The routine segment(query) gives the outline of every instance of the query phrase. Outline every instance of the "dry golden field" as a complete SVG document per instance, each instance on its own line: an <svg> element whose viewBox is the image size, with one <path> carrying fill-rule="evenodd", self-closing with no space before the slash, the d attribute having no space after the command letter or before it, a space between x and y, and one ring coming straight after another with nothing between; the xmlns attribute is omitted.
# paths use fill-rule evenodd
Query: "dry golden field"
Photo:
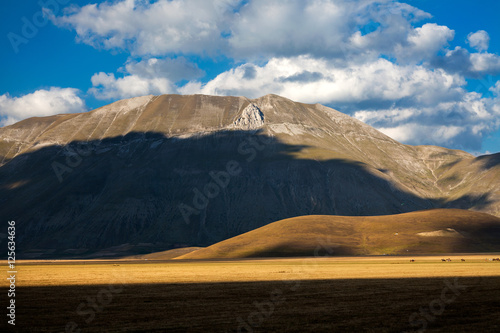
<svg viewBox="0 0 500 333"><path fill-rule="evenodd" d="M486 258L494 258L496 254L470 254L458 255L454 254L438 256L396 256L307 258L276 258L266 259L182 261L178 260L121 260L109 261L103 260L73 261L69 260L19 261L17 270L19 279L16 284L20 287L39 286L86 285L114 283L136 284L145 283L204 283L300 280L343 279L373 278L377 279L390 278L413 278L471 276L500 276L500 263L487 261ZM441 258L451 258L452 262L442 262ZM2 286L7 286L7 281L2 281ZM409 262L412 258L416 262Z"/></svg>
<svg viewBox="0 0 500 333"><path fill-rule="evenodd" d="M485 261L485 258L497 258L498 254L399 257L393 256L367 257L259 259L203 261L157 261L147 260L85 261L19 261L16 285L17 325L13 331L26 332L366 332L497 332L500 327L500 262ZM6 293L8 284L2 279L1 292ZM452 262L441 262L441 258L449 258Z"/></svg>

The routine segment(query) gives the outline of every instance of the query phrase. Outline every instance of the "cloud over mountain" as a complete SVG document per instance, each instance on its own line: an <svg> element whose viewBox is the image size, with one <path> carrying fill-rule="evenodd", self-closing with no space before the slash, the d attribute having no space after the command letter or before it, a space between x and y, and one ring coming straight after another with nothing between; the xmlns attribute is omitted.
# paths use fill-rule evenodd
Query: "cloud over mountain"
<svg viewBox="0 0 500 333"><path fill-rule="evenodd" d="M199 93L255 97L269 93L276 93L299 101L325 103L352 115L408 143L432 143L478 150L483 137L500 128L495 120L498 97L489 90L496 82L474 89L468 79L491 81L492 76L500 75L500 56L489 52L490 35L484 30L471 32L464 41L455 41L455 29L435 22L431 14L408 4L391 0L321 0L315 1L243 0L161 0L155 1L124 0L77 7L51 19L55 24L75 31L77 40L97 48L128 53L130 57L126 64L115 73L96 72L92 77L90 93L100 99L114 99L150 94L175 93ZM196 66L200 59L218 66L221 61L227 63L216 72L205 75L204 67Z"/></svg>
<svg viewBox="0 0 500 333"><path fill-rule="evenodd" d="M78 95L78 90L70 88L64 88L52 87L48 90L42 89L20 97L13 97L8 94L0 95L0 126L9 125L26 118L33 117L39 117L63 113L74 113L87 111L84 101Z"/></svg>
<svg viewBox="0 0 500 333"><path fill-rule="evenodd" d="M117 77L112 73L106 73L102 72L94 74L91 79L93 87L89 91L95 96L100 99L120 99L152 94L165 94L175 92L176 90L175 82L184 79L194 79L203 75L203 71L198 68L195 64L189 62L183 57L173 59L169 58L162 59L156 58L145 59L138 62L134 61L128 62L122 70L123 76Z"/></svg>

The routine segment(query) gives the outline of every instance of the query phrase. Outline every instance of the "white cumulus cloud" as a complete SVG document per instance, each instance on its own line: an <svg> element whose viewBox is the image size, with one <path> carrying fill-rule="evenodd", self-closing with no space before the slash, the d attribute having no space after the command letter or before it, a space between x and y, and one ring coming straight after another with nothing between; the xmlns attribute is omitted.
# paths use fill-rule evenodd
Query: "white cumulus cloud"
<svg viewBox="0 0 500 333"><path fill-rule="evenodd" d="M396 53L399 59L404 61L413 60L417 61L426 60L434 56L439 51L443 49L447 45L449 41L453 40L455 35L454 31L445 26L440 26L433 23L428 23L415 29L409 33L406 45L398 45L396 48Z"/></svg>
<svg viewBox="0 0 500 333"><path fill-rule="evenodd" d="M484 30L480 30L474 33L470 33L467 37L467 40L470 46L474 48L479 51L485 51L488 49L489 45L490 38L488 33Z"/></svg>
<svg viewBox="0 0 500 333"><path fill-rule="evenodd" d="M88 91L100 99L119 99L128 98L152 94L165 94L173 92L173 84L168 79L162 78L154 78L150 79L141 77L136 75L130 75L123 77L117 79L113 73L108 73L100 72L92 76L91 80L93 87Z"/></svg>
<svg viewBox="0 0 500 333"><path fill-rule="evenodd" d="M233 9L241 1L237 0L161 0L153 2L137 0L125 0L87 5L61 17L53 18L56 25L72 27L76 30L79 40L90 45L107 49L126 49L135 54L146 55L161 55L174 52L187 53L196 53L215 52L222 47L221 30Z"/></svg>
<svg viewBox="0 0 500 333"><path fill-rule="evenodd" d="M500 56L495 54L487 53L475 53L470 56L473 71L483 73L497 74L500 73Z"/></svg>
<svg viewBox="0 0 500 333"><path fill-rule="evenodd" d="M497 130L500 126L500 98L497 91L493 88L494 96L490 98L482 98L480 94L463 91L462 95L454 100L439 103L435 106L407 107L393 107L388 109L362 110L353 113L356 118L373 126L397 140L411 144L426 144L450 146L465 149L480 150L483 137ZM496 85L500 86L500 80Z"/></svg>
<svg viewBox="0 0 500 333"><path fill-rule="evenodd" d="M458 46L452 50L448 50L444 56L437 56L432 58L430 62L433 67L445 69L447 71L451 73L459 73L467 77L476 78L488 75L496 75L500 74L500 56L498 55L486 52L478 53L470 53L465 49Z"/></svg>
<svg viewBox="0 0 500 333"><path fill-rule="evenodd" d="M48 90L42 89L29 94L18 97L13 97L8 94L0 95L0 126L6 126L27 118L34 117L39 117L65 113L74 113L87 111L85 103L78 95L79 90L71 88L64 88L52 87Z"/></svg>
<svg viewBox="0 0 500 333"><path fill-rule="evenodd" d="M115 77L114 73L106 73L102 72L94 74L91 79L93 87L88 91L100 99L117 99L134 97L151 94L160 94L175 93L177 88L175 82L186 79L194 79L204 74L197 66L189 62L183 57L173 59L167 58L163 59L153 58L143 60L139 62L131 61L127 64L123 70L125 73L123 77Z"/></svg>
<svg viewBox="0 0 500 333"><path fill-rule="evenodd" d="M220 95L242 95L250 97L258 97L269 93L273 93L304 102L317 102L335 105L350 105L368 103L377 105L384 104L390 105L399 100L426 105L432 105L439 101L453 99L461 93L460 86L466 83L461 77L449 74L442 70L431 71L422 66L401 66L384 59L380 59L362 64L353 64L343 67L337 67L334 62L323 59L318 59L307 56L301 56L290 58L272 58L265 66L259 66L252 64L245 64L221 74L203 86L194 84L189 85L179 90L184 93L200 92L205 94ZM247 75L251 68L252 75Z"/></svg>
<svg viewBox="0 0 500 333"><path fill-rule="evenodd" d="M312 1L270 0L213 0L159 0L152 3L138 0L124 0L110 3L92 4L77 8L63 16L52 18L55 23L75 30L80 41L98 48L126 50L137 56L157 56L171 53L209 55L223 53L242 59L251 59L266 56L285 56L305 54L336 56L343 57L347 54L371 52L374 45L380 50L390 51L413 30L411 23L431 16L427 13L407 4L386 0L320 0ZM366 31L374 23L380 26L370 37L376 36L376 43L352 44L351 37L360 30Z"/></svg>
<svg viewBox="0 0 500 333"><path fill-rule="evenodd" d="M467 77L476 78L488 75L496 75L500 74L500 57L499 55L486 52L489 46L489 36L487 32L483 30L481 30L474 33L470 33L467 38L469 45L479 51L479 53L471 53L465 49L459 46L452 50L448 50L444 56L439 56L432 58L430 62L434 66L442 68L451 72L459 73Z"/></svg>

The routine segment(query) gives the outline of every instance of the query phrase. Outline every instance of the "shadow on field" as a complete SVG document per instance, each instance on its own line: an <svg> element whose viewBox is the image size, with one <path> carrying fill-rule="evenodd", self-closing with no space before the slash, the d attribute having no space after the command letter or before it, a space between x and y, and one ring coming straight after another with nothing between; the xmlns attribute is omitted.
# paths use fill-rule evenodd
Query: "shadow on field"
<svg viewBox="0 0 500 333"><path fill-rule="evenodd" d="M458 331L481 332L498 332L500 325L499 313L500 297L500 277L484 277L480 278L371 279L257 282L200 284L113 285L38 287L18 288L16 297L17 311L15 331L50 332L111 332L255 332L390 332L415 331L424 328L429 332L453 332ZM283 271L283 278L288 280L287 273ZM2 288L0 292L4 294L6 290Z"/></svg>

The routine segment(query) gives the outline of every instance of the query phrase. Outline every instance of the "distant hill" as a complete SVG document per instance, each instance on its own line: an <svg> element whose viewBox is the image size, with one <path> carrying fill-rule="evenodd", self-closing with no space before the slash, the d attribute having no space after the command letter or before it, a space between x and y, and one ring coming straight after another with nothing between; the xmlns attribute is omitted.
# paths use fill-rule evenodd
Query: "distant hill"
<svg viewBox="0 0 500 333"><path fill-rule="evenodd" d="M148 254L143 254L131 256L119 257L122 259L137 259L160 260L166 260L173 259L180 256L203 248L199 247L187 247L185 248L180 248L163 251L150 253Z"/></svg>
<svg viewBox="0 0 500 333"><path fill-rule="evenodd" d="M500 252L500 218L486 214L454 209L437 209L396 215L363 217L323 216L305 216L282 220L193 252L177 257L176 259L244 258L253 257L267 257L345 255L390 255L489 252Z"/></svg>
<svg viewBox="0 0 500 333"><path fill-rule="evenodd" d="M120 101L89 112L28 119L0 129L0 219L17 221L17 249L19 255L29 252L31 257L73 252L83 256L103 249L129 247L157 250L193 246L207 246L282 219L306 215L366 216L395 214L434 208L457 208L474 210L500 216L500 154L475 158L466 152L431 146L412 146L401 144L365 124L342 113L321 105L298 103L272 94L255 99L236 97L162 95L139 97ZM6 223L0 233L0 242L6 241Z"/></svg>

